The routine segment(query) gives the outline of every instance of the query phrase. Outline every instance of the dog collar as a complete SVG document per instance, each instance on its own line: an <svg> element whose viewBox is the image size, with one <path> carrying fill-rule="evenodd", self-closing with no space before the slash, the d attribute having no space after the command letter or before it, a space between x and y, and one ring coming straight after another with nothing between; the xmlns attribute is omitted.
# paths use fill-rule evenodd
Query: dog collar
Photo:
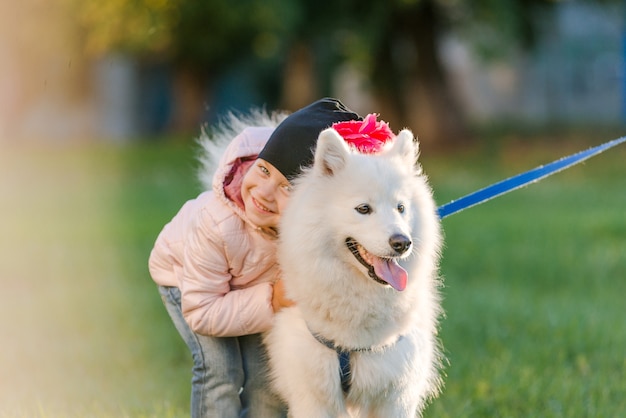
<svg viewBox="0 0 626 418"><path fill-rule="evenodd" d="M339 375L342 388L344 395L347 395L351 387L351 379L352 381L351 371L350 356L352 352L363 352L386 349L394 345L404 337L400 336L395 341L389 344L381 346L376 346L365 348L347 348L336 345L334 341L327 339L320 334L312 331L307 325L310 333L317 341L328 348L333 350L337 353L339 364Z"/></svg>

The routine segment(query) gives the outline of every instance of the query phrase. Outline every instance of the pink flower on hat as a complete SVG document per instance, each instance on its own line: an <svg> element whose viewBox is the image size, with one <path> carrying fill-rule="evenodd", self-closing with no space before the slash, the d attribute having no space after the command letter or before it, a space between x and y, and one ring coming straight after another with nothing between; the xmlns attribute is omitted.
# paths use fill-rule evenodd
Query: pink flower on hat
<svg viewBox="0 0 626 418"><path fill-rule="evenodd" d="M377 121L377 114L372 113L367 115L363 121L354 120L334 123L332 126L344 139L349 144L353 146L359 151L363 153L376 153L380 151L386 142L394 137L393 133L386 122L382 121Z"/></svg>

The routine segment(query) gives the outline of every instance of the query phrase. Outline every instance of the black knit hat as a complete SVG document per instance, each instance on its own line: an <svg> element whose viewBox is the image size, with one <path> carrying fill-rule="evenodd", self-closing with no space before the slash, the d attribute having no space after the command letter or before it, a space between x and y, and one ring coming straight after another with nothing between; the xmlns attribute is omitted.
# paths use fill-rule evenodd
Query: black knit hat
<svg viewBox="0 0 626 418"><path fill-rule="evenodd" d="M362 119L359 115L349 109L337 99L329 98L323 98L291 114L278 125L258 157L270 163L284 175L287 179L291 179L300 174L302 167L307 167L313 163L313 153L319 134L325 129L330 127L337 122Z"/></svg>

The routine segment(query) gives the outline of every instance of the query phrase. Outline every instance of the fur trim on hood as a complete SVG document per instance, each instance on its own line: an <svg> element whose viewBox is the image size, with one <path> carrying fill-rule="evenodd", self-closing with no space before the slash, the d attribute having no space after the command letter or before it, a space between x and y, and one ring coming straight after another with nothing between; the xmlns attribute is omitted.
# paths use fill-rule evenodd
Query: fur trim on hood
<svg viewBox="0 0 626 418"><path fill-rule="evenodd" d="M230 112L213 127L203 126L201 130L201 135L196 141L199 146L199 150L197 158L200 164L196 174L201 187L204 191L212 189L213 179L215 173L219 165L220 160L230 142L246 128L251 127L271 127L275 128L280 122L286 118L288 114L283 112L275 112L269 113L263 109L255 109L246 114L237 114Z"/></svg>

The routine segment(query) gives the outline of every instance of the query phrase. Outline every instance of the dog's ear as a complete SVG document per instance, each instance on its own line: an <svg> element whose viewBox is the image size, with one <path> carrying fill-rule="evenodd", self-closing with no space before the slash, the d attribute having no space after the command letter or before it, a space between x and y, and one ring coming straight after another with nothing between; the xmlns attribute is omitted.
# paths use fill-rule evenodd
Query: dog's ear
<svg viewBox="0 0 626 418"><path fill-rule="evenodd" d="M314 161L314 169L324 176L332 176L343 168L346 164L347 158L350 152L349 147L340 135L333 129L333 128L329 128L321 132L317 144Z"/></svg>
<svg viewBox="0 0 626 418"><path fill-rule="evenodd" d="M403 129L397 136L390 151L391 154L397 155L401 158L408 164L412 166L416 166L419 155L419 146L411 131L407 129Z"/></svg>

